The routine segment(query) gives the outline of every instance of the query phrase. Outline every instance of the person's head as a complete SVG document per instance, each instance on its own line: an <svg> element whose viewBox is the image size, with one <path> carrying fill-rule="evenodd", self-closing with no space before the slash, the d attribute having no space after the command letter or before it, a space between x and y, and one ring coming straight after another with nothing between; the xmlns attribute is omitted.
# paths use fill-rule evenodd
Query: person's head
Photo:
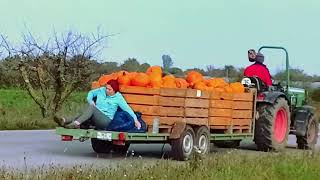
<svg viewBox="0 0 320 180"><path fill-rule="evenodd" d="M256 62L262 63L263 65L264 59L264 55L262 53L258 52L256 56Z"/></svg>
<svg viewBox="0 0 320 180"><path fill-rule="evenodd" d="M250 62L254 62L256 58L256 54L257 55L254 49L249 49L248 52L248 58Z"/></svg>
<svg viewBox="0 0 320 180"><path fill-rule="evenodd" d="M113 95L119 91L119 84L117 80L109 80L106 85L106 92L108 96L112 96Z"/></svg>

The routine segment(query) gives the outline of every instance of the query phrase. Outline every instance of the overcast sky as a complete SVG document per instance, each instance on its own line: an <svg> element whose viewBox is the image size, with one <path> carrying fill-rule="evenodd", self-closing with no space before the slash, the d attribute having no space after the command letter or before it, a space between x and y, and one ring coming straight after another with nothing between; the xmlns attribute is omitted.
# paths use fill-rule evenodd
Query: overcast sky
<svg viewBox="0 0 320 180"><path fill-rule="evenodd" d="M285 46L289 53L291 66L304 69L307 73L320 75L320 44L320 0L314 0L191 0L90 0L0 0L0 32L8 35L10 40L17 41L21 38L21 33L26 31L26 27L40 38L47 39L52 33L53 29L59 32L64 32L71 30L86 33L95 32L98 26L107 34L118 34L109 38L105 49L101 55L101 60L122 62L129 57L135 57L141 62L147 62L153 65L162 65L161 55L169 54L174 61L174 65L184 69L196 67L205 68L207 64L219 67L229 64L239 67L243 67L249 64L246 51L250 48L258 48L263 45ZM273 73L284 68L284 54L279 51L273 52L265 51L265 62Z"/></svg>

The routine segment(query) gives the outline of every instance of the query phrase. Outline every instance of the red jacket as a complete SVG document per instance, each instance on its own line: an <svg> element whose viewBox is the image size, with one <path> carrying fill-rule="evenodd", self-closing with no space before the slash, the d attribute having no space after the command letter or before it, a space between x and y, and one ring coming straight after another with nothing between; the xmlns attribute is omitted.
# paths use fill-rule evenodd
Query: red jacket
<svg viewBox="0 0 320 180"><path fill-rule="evenodd" d="M251 77L256 76L260 78L267 86L272 86L272 83L271 76L268 69L264 64L256 62L256 63L253 64L247 67L244 71L244 76Z"/></svg>

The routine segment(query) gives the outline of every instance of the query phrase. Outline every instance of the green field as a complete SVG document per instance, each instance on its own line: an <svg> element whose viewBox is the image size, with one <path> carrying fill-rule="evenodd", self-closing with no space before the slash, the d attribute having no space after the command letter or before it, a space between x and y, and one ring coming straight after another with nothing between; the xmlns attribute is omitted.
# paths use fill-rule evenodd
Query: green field
<svg viewBox="0 0 320 180"><path fill-rule="evenodd" d="M152 163L141 160L137 161L123 160L119 166L113 169L109 168L96 168L79 166L67 169L60 167L54 167L49 169L45 168L41 168L27 173L23 171L11 171L4 168L0 168L0 179L44 179L48 180L55 179L72 179L76 180L99 179L137 179L141 180L146 179L171 179L198 180L213 179L256 180L260 179L267 180L273 180L277 179L282 180L306 179L304 180L318 179L320 176L320 170L319 166L320 158L319 154L306 151L302 153L298 153L294 156L291 154L264 153L259 155L245 154L233 150L226 153L213 153L204 158L198 157L191 161L185 162L179 162L167 160L160 160Z"/></svg>
<svg viewBox="0 0 320 180"><path fill-rule="evenodd" d="M20 90L8 90L0 89L0 130L25 129L47 129L56 127L56 125L52 119L43 119L41 115L40 110L38 106L31 98L26 91ZM64 115L71 116L75 115L80 112L86 103L86 93L73 93L70 98L67 100L59 114Z"/></svg>

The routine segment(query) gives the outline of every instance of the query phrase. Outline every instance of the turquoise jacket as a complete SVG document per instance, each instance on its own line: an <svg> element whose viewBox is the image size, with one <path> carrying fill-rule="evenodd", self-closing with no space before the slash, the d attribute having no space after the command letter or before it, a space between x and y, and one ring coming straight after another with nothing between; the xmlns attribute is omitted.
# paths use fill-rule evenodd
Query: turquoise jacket
<svg viewBox="0 0 320 180"><path fill-rule="evenodd" d="M119 106L123 111L129 112L128 113L134 118L132 119L137 120L137 117L124 98L120 92L114 93L116 94L112 96L108 96L106 93L106 87L100 87L102 88L95 89L88 92L87 99L88 103L90 104L94 103L93 98L97 96L96 104L95 102L96 107L108 117L111 119L113 119L116 112Z"/></svg>

